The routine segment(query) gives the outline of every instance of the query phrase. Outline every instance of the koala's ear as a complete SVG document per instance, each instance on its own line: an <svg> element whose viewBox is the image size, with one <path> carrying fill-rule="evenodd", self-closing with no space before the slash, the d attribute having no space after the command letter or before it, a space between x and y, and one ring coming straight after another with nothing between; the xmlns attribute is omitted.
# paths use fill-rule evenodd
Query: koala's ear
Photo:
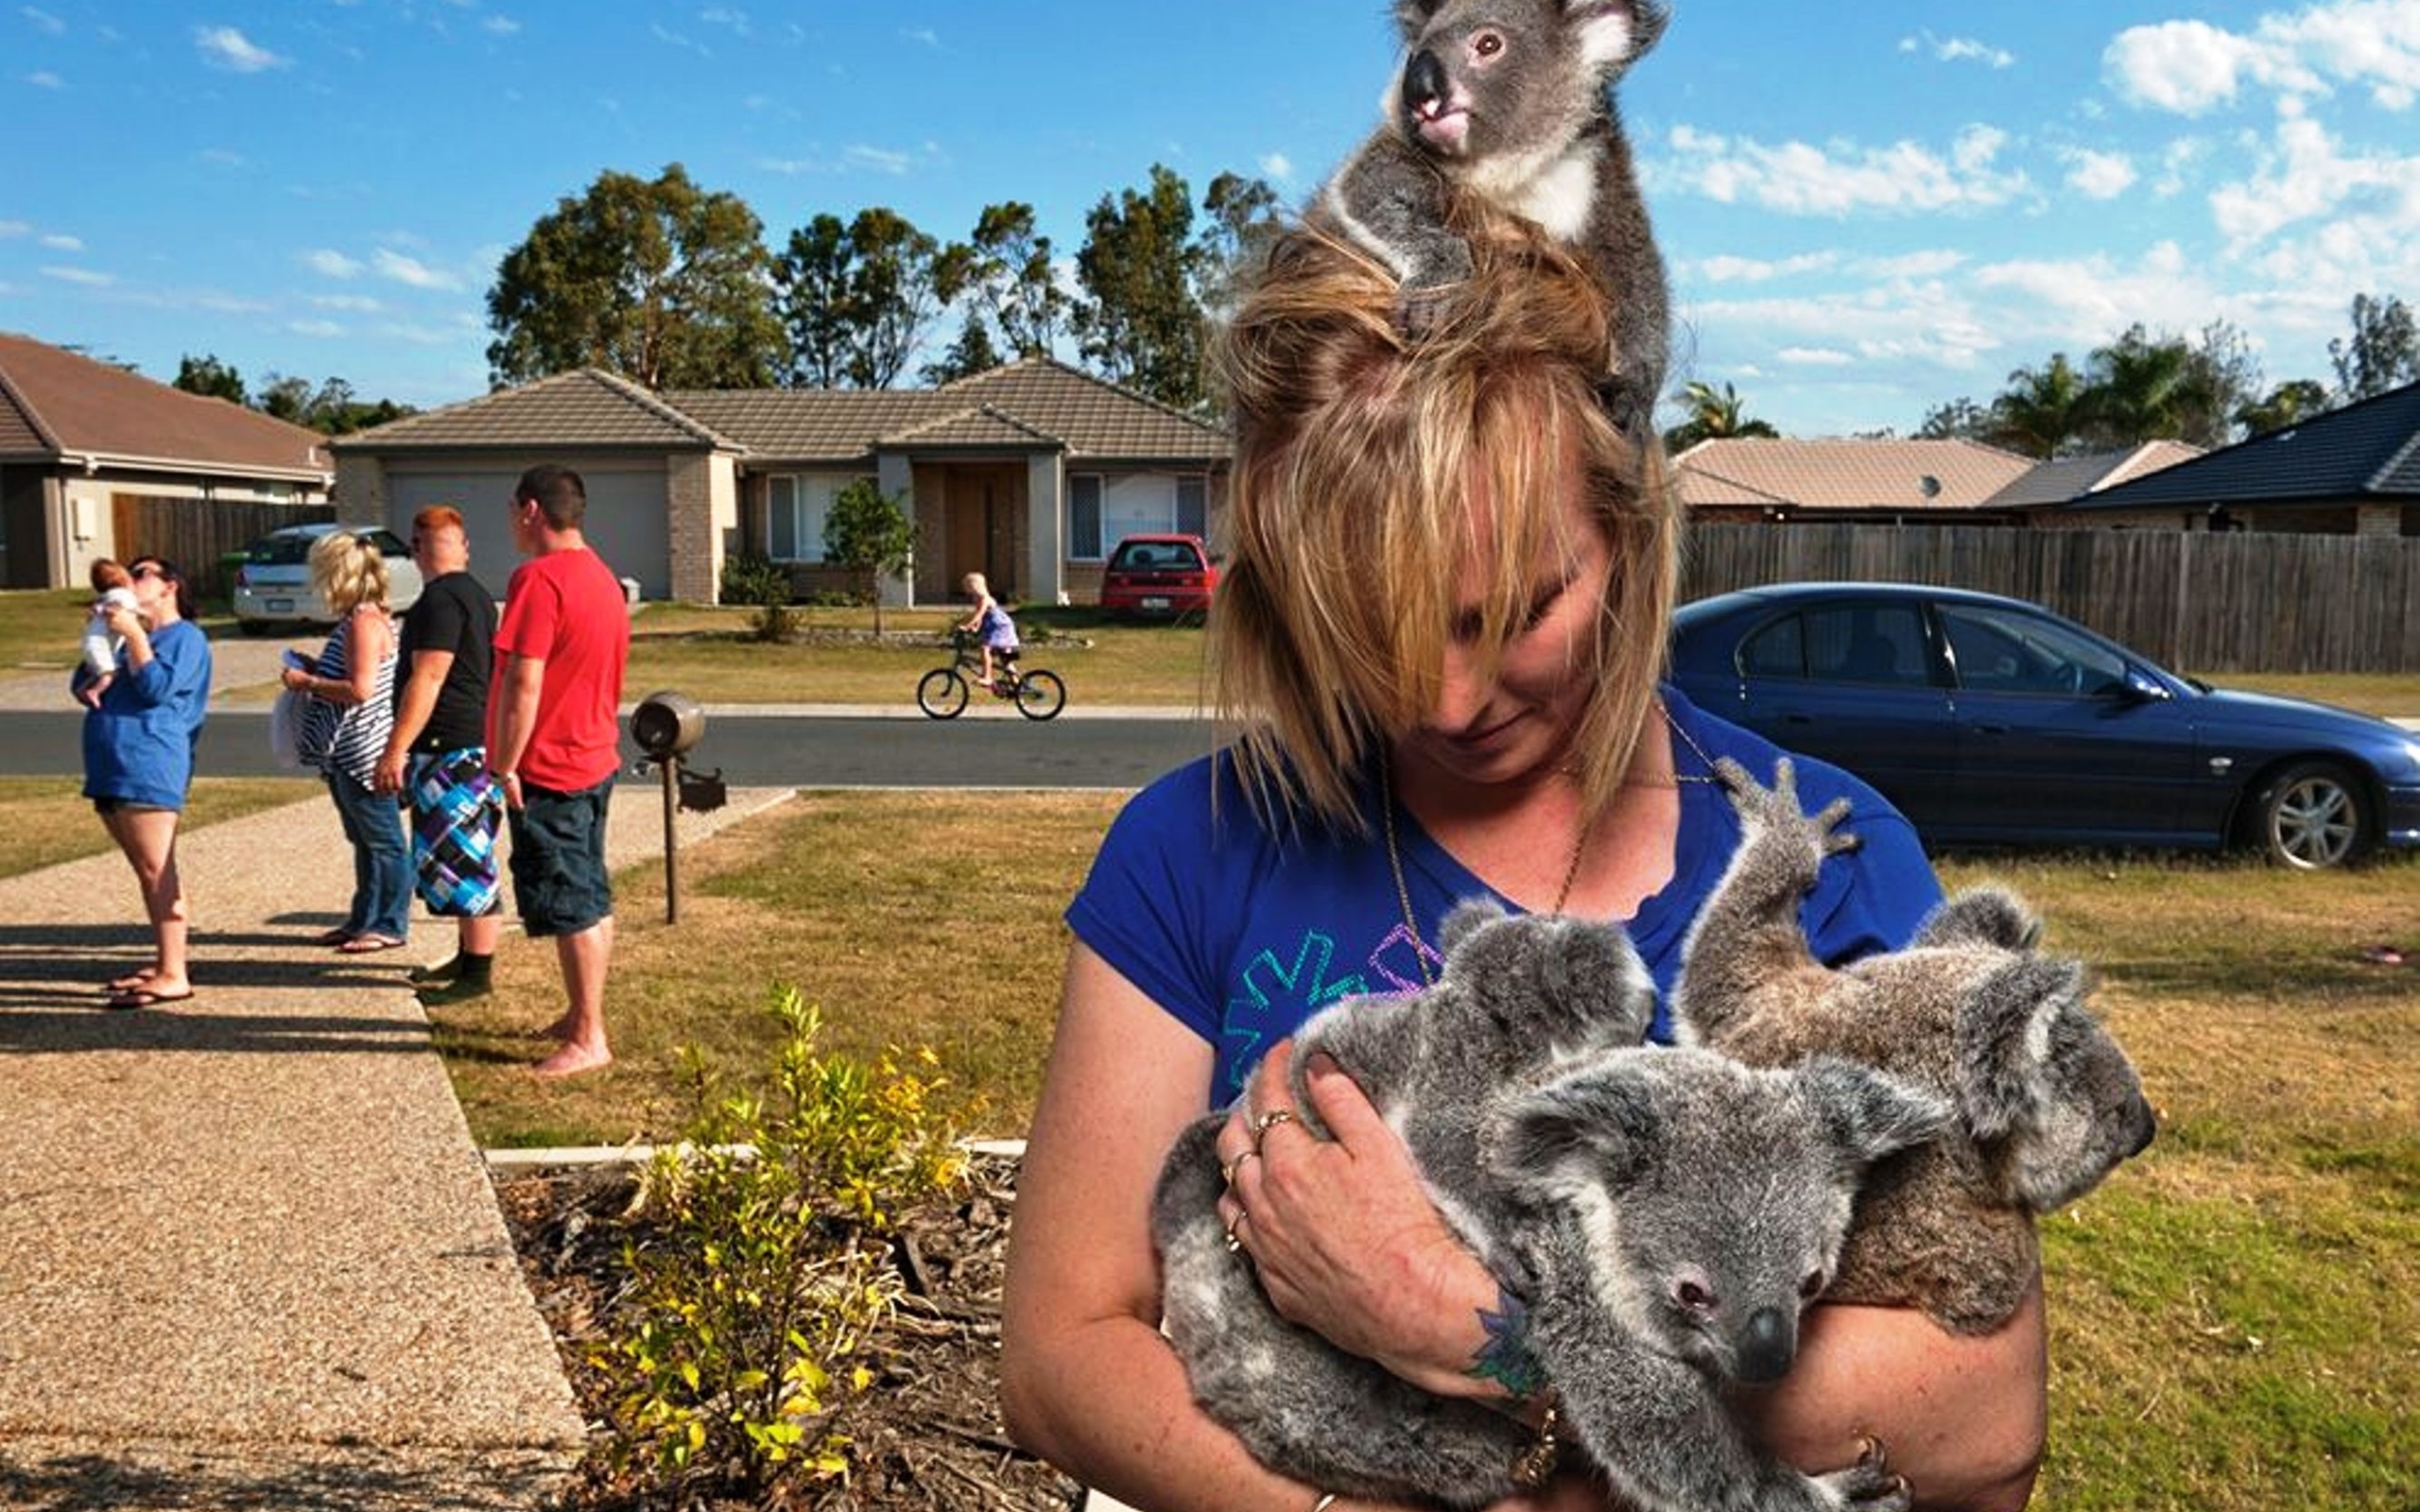
<svg viewBox="0 0 2420 1512"><path fill-rule="evenodd" d="M1624 1025L1617 1039L1644 1040L1653 1013L1653 982L1625 930L1615 926L1576 919L1560 920L1538 962L1539 989L1552 1001L1573 1005L1602 1005L1616 1011L1605 1016L1609 1030L1615 1021Z"/></svg>
<svg viewBox="0 0 2420 1512"><path fill-rule="evenodd" d="M1956 1072L1964 1118L1978 1139L1998 1139L2030 1123L2043 1101L2044 1067L2050 1054L2053 1031L2061 1013L2081 1010L2084 986L2082 964L2070 959L2028 954L2011 960L1970 988L1958 1005L1954 1027Z"/></svg>
<svg viewBox="0 0 2420 1512"><path fill-rule="evenodd" d="M1857 1162L1869 1163L1892 1153L1934 1139L1949 1128L1954 1111L1945 1100L1871 1068L1829 1057L1814 1057L1799 1071L1839 1145Z"/></svg>
<svg viewBox="0 0 2420 1512"><path fill-rule="evenodd" d="M2040 938L2040 920L2015 895L2000 887L1986 885L1964 891L1940 907L1922 925L1911 943L1914 948L1944 947L1973 943L2016 951L2031 950Z"/></svg>
<svg viewBox="0 0 2420 1512"><path fill-rule="evenodd" d="M1650 50L1660 38L1668 19L1668 12L1659 0L1565 0L1564 12L1585 64L1591 67L1625 66Z"/></svg>
<svg viewBox="0 0 2420 1512"><path fill-rule="evenodd" d="M1443 921L1440 931L1439 949L1442 954L1450 955L1459 944L1486 925L1507 917L1504 910L1484 899L1469 899L1457 903Z"/></svg>
<svg viewBox="0 0 2420 1512"><path fill-rule="evenodd" d="M1604 1057L1507 1101L1494 1117L1482 1145L1485 1163L1507 1186L1534 1197L1547 1197L1577 1185L1599 1188L1624 1186L1637 1175L1654 1145L1662 1124L1651 1078L1626 1057L1666 1052L1641 1051Z"/></svg>
<svg viewBox="0 0 2420 1512"><path fill-rule="evenodd" d="M1416 41L1445 4L1447 0L1394 0L1393 11L1399 32L1407 43Z"/></svg>

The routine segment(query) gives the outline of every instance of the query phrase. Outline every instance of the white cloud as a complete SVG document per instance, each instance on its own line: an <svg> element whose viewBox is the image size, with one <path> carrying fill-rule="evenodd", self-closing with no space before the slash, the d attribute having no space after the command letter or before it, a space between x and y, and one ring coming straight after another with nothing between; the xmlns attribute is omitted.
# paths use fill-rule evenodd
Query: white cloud
<svg viewBox="0 0 2420 1512"><path fill-rule="evenodd" d="M50 249L67 251L81 251L84 245L78 237L63 233L50 233L40 237L40 245Z"/></svg>
<svg viewBox="0 0 2420 1512"><path fill-rule="evenodd" d="M1863 259L1857 266L1857 271L1873 278L1888 281L1920 281L1939 278L1964 266L1970 260L1965 252L1941 249L1884 257Z"/></svg>
<svg viewBox="0 0 2420 1512"><path fill-rule="evenodd" d="M315 319L292 320L287 323L287 329L296 335L315 338L334 338L345 335L345 327L334 321Z"/></svg>
<svg viewBox="0 0 2420 1512"><path fill-rule="evenodd" d="M2235 102L2248 86L2260 86L2290 96L2324 94L2340 86L2365 89L2381 108L2401 112L2420 99L2420 0L2323 0L2296 12L2265 15L2248 34L2228 31L2201 21L2173 21L2122 31L2103 53L2103 75L2117 94L2138 106L2191 115Z"/></svg>
<svg viewBox="0 0 2420 1512"><path fill-rule="evenodd" d="M2255 173L2244 180L2221 187L2209 197L2213 221L2238 255L2296 225L2342 225L2361 235L2408 241L2420 233L2420 157L2348 157L2318 121L2296 111L2286 111L2278 123L2272 146L2260 154Z"/></svg>
<svg viewBox="0 0 2420 1512"><path fill-rule="evenodd" d="M291 60L258 46L247 39L239 29L230 26L195 28L194 39L206 63L233 72L249 74L291 66Z"/></svg>
<svg viewBox="0 0 2420 1512"><path fill-rule="evenodd" d="M2137 182L2138 175L2131 160L2124 155L2080 148L2066 155L2069 164L2068 184L2093 200L2113 200Z"/></svg>
<svg viewBox="0 0 2420 1512"><path fill-rule="evenodd" d="M699 19L707 24L725 27L744 38L752 34L752 26L747 12L735 8L716 6L700 11Z"/></svg>
<svg viewBox="0 0 2420 1512"><path fill-rule="evenodd" d="M415 288L447 291L458 290L463 285L461 280L455 275L431 268L418 260L387 249L380 249L372 254L372 262L381 276Z"/></svg>
<svg viewBox="0 0 2420 1512"><path fill-rule="evenodd" d="M852 166L894 175L905 175L912 162L911 154L905 152L856 145L843 149L843 159Z"/></svg>
<svg viewBox="0 0 2420 1512"><path fill-rule="evenodd" d="M1988 208L2007 204L2031 187L2022 169L1998 170L1995 163L2009 138L1999 129L1979 125L1965 128L1944 154L1906 140L1879 149L1840 143L1821 147L1801 142L1771 146L1679 126L1669 137L1675 159L1668 168L1688 188L1724 204L1746 203L1783 213L1841 217L1860 210L1912 211Z"/></svg>
<svg viewBox="0 0 2420 1512"><path fill-rule="evenodd" d="M1914 37L1903 39L1899 45L1902 52L1929 51L1939 61L1979 61L1995 69L2005 69L2014 65L2016 57L2007 50L1967 38L1942 39L1927 30Z"/></svg>
<svg viewBox="0 0 2420 1512"><path fill-rule="evenodd" d="M63 90L66 84L60 76L47 71L39 71L26 76L25 82L35 87L51 90Z"/></svg>
<svg viewBox="0 0 2420 1512"><path fill-rule="evenodd" d="M1776 360L1789 365L1804 367L1846 367L1854 365L1857 359L1850 353L1834 349L1789 346L1780 349L1775 354Z"/></svg>
<svg viewBox="0 0 2420 1512"><path fill-rule="evenodd" d="M202 161L218 167L235 167L244 165L246 160L238 153L226 148L206 148L196 154Z"/></svg>
<svg viewBox="0 0 2420 1512"><path fill-rule="evenodd" d="M694 52L702 57L711 57L709 50L702 44L684 35L671 31L658 24L650 24L649 31L658 41L674 47Z"/></svg>
<svg viewBox="0 0 2420 1512"><path fill-rule="evenodd" d="M351 313L375 313L384 309L383 303L374 298L355 295L319 295L308 297L308 302L315 307Z"/></svg>
<svg viewBox="0 0 2420 1512"><path fill-rule="evenodd" d="M31 233L32 228L30 224L22 220L10 219L0 219L0 240L21 237Z"/></svg>
<svg viewBox="0 0 2420 1512"><path fill-rule="evenodd" d="M484 17L480 24L483 29L493 35L507 37L518 34L522 29L522 24L511 17L497 14Z"/></svg>
<svg viewBox="0 0 2420 1512"><path fill-rule="evenodd" d="M901 28L900 35L903 39L921 45L938 48L940 44L940 40L936 31L929 27L917 27L913 28Z"/></svg>
<svg viewBox="0 0 2420 1512"><path fill-rule="evenodd" d="M365 264L333 249L320 249L304 253L302 260L308 268L325 277L341 280L355 278L365 270Z"/></svg>
<svg viewBox="0 0 2420 1512"><path fill-rule="evenodd" d="M1831 270L1839 265L1837 255L1824 251L1777 260L1763 260L1722 254L1686 264L1688 273L1709 284L1757 283Z"/></svg>
<svg viewBox="0 0 2420 1512"><path fill-rule="evenodd" d="M52 36L61 35L67 30L65 22L57 16L31 6L21 7L20 14L37 30Z"/></svg>
<svg viewBox="0 0 2420 1512"><path fill-rule="evenodd" d="M92 287L107 287L115 282L112 276L82 268L60 266L42 266L39 271L45 276L62 282Z"/></svg>
<svg viewBox="0 0 2420 1512"><path fill-rule="evenodd" d="M1259 166L1264 177L1282 182L1292 180L1294 167L1289 157L1281 152L1272 152L1260 159Z"/></svg>

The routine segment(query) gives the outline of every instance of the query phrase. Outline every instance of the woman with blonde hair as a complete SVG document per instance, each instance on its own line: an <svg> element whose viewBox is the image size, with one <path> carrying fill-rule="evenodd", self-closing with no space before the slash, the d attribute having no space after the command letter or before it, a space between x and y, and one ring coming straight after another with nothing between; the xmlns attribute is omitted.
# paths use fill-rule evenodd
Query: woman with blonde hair
<svg viewBox="0 0 2420 1512"><path fill-rule="evenodd" d="M1689 928L1736 848L1740 829L1712 767L1728 755L1769 782L1781 751L1690 705L1660 678L1681 523L1657 454L1639 451L1600 409L1595 387L1610 340L1607 304L1587 271L1520 226L1472 222L1478 267L1438 330L1411 338L1395 323L1395 278L1360 251L1305 231L1286 233L1227 334L1221 356L1236 425L1226 570L1210 626L1214 685L1235 742L1144 789L1116 819L1067 918L1075 935L1053 1049L1023 1169L1005 1309L1003 1405L1017 1437L1095 1488L1160 1512L1338 1512L1346 1503L1270 1471L1197 1407L1166 1340L1147 1211L1163 1158L1180 1130L1211 1108L1233 1108L1218 1147L1230 1179L1219 1215L1281 1314L1430 1392L1485 1401L1538 1423L1550 1399L1526 1354L1523 1311L1435 1213L1396 1137L1345 1076L1315 1064L1309 1086L1334 1143L1305 1134L1286 1092L1287 1039L1311 1012L1347 994L1415 992L1435 977L1441 919L1461 899L1623 923L1668 999ZM1770 1449L1810 1471L1847 1467L1876 1436L1922 1504L2005 1510L2027 1501L2046 1426L2043 1319L2037 1290L2009 1326L1984 1339L1946 1335L1917 1312L1817 1305L1787 1382L1739 1404ZM1831 962L1904 945L1941 894L1910 825L1861 782L1801 759L1797 789L1810 812L1845 798L1859 848L1827 859L1802 914L1816 954ZM1569 1464L1522 1506L1603 1507L1604 1484Z"/></svg>
<svg viewBox="0 0 2420 1512"><path fill-rule="evenodd" d="M315 663L287 665L282 677L285 686L309 696L301 739L304 761L321 770L354 854L354 887L344 923L319 936L316 942L351 954L395 949L406 943L412 882L408 844L395 798L376 787L377 768L392 728L398 642L387 607L389 577L383 558L366 539L338 529L320 537L308 553L312 585L338 619Z"/></svg>

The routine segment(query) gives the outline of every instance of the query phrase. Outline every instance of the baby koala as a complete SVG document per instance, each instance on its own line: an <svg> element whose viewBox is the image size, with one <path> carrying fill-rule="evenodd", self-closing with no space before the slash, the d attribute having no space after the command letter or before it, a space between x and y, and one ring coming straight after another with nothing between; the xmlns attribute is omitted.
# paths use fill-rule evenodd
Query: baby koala
<svg viewBox="0 0 2420 1512"><path fill-rule="evenodd" d="M1905 1508L1905 1488L1874 1453L1849 1469L1811 1479L1772 1460L1744 1438L1720 1400L1729 1383L1775 1380L1793 1361L1800 1309L1827 1283L1862 1167L1935 1131L1947 1114L1941 1103L1846 1062L1760 1072L1707 1052L1638 1049L1653 1003L1647 972L1619 928L1465 904L1446 921L1441 980L1409 998L1347 1000L1305 1024L1292 1057L1296 1116L1324 1138L1301 1079L1309 1056L1331 1055L1404 1140L1443 1215L1461 1239L1529 1308L1530 1352L1560 1395L1564 1430L1615 1486L1641 1506L1757 1509ZM1514 1493L1531 1432L1485 1406L1429 1395L1278 1316L1217 1217L1221 1183L1215 1115L1188 1128L1167 1159L1151 1218L1163 1267L1165 1325L1200 1403L1274 1469L1339 1494L1475 1508Z"/></svg>
<svg viewBox="0 0 2420 1512"><path fill-rule="evenodd" d="M1879 1166L1869 1178L1828 1300L1920 1307L1947 1329L1977 1335L2004 1323L2030 1289L2040 1263L2033 1217L2077 1199L2153 1140L2155 1122L2130 1060L2088 1009L2082 964L2038 951L2039 922L2014 896L1995 886L1970 890L1944 904L1906 949L1828 969L1810 956L1798 914L1823 858L1857 844L1836 829L1848 811L1843 799L1810 818L1801 812L1789 762L1782 761L1770 790L1729 759L1717 764L1744 826L1740 848L1688 937L1672 1009L1676 1038L1761 1066L1790 1066L1816 1055L1846 1057L1942 1095L1958 1110L1952 1132Z"/></svg>
<svg viewBox="0 0 2420 1512"><path fill-rule="evenodd" d="M1447 225L1451 200L1461 192L1535 224L1590 262L1616 315L1604 392L1610 414L1629 431L1647 435L1664 379L1668 345L1667 280L1610 92L1615 81L1657 41L1668 20L1658 0L1395 0L1394 14L1408 48L1399 73L1381 101L1382 127L1339 170L1310 210L1392 267L1402 282L1397 318L1409 334L1422 335L1442 317L1442 293L1473 272L1470 247Z"/></svg>

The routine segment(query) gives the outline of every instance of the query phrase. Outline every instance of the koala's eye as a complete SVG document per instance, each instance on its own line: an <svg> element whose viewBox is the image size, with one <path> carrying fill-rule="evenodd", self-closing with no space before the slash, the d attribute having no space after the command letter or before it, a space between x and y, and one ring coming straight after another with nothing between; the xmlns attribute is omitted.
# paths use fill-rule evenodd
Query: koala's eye
<svg viewBox="0 0 2420 1512"><path fill-rule="evenodd" d="M1799 1287L1799 1295L1802 1300L1811 1301L1820 1296L1824 1287L1824 1279L1821 1272L1811 1272L1804 1278Z"/></svg>
<svg viewBox="0 0 2420 1512"><path fill-rule="evenodd" d="M1482 32L1474 39L1472 45L1473 54L1481 59L1491 59L1502 53L1506 45L1504 38L1499 34L1493 32Z"/></svg>

